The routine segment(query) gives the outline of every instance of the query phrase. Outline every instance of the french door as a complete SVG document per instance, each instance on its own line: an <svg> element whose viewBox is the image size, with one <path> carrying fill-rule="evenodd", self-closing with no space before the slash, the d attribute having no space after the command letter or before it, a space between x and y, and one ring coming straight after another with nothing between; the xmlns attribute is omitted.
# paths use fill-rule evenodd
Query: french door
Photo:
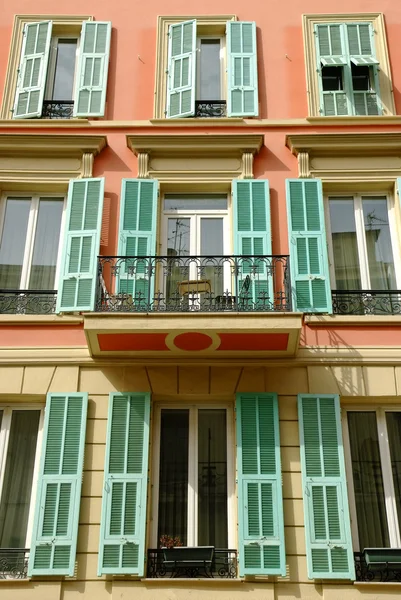
<svg viewBox="0 0 401 600"><path fill-rule="evenodd" d="M233 522L232 516L234 492L233 442L232 437L233 417L231 408L224 406L187 406L174 407L162 406L156 407L155 416L153 470L153 497L152 516L153 520L152 545L158 547L162 536L178 537L183 545L194 546L212 545L218 548L232 547L235 542L228 524Z"/></svg>

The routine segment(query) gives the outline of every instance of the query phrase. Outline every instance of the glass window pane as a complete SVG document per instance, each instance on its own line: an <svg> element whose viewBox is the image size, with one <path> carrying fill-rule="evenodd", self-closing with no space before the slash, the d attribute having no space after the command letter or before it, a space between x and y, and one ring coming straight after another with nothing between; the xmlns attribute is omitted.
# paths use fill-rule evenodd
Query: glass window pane
<svg viewBox="0 0 401 600"><path fill-rule="evenodd" d="M3 487L0 506L0 548L25 548L33 476L40 411L36 410L14 410L12 416L10 434L7 453Z"/></svg>
<svg viewBox="0 0 401 600"><path fill-rule="evenodd" d="M355 411L347 413L349 430L353 477L360 549L371 547L389 547L389 538L380 455L376 417L374 412Z"/></svg>
<svg viewBox="0 0 401 600"><path fill-rule="evenodd" d="M164 206L164 210L192 210L196 211L209 210L227 210L227 195L225 194L208 195L208 196L198 194L182 196L171 195L169 194L165 195Z"/></svg>
<svg viewBox="0 0 401 600"><path fill-rule="evenodd" d="M323 91L340 91L344 89L343 84L343 66L323 66L321 71L322 75L322 83Z"/></svg>
<svg viewBox="0 0 401 600"><path fill-rule="evenodd" d="M208 256L213 257L213 260L202 259L202 279L208 280L211 285L211 290L215 297L224 293L223 269L219 268L214 258L216 257L223 256L224 252L223 243L223 218L200 218L200 252L201 256Z"/></svg>
<svg viewBox="0 0 401 600"><path fill-rule="evenodd" d="M393 478L396 504L398 517L399 526L401 531L401 412L386 412L386 418L389 444Z"/></svg>
<svg viewBox="0 0 401 600"><path fill-rule="evenodd" d="M62 198L47 198L45 199L40 199L35 236L32 263L29 284L29 289L44 290L50 290L54 288L57 259L62 215L64 202Z"/></svg>
<svg viewBox="0 0 401 600"><path fill-rule="evenodd" d="M226 425L226 409L200 409L198 413L198 545L212 545L218 548L228 548L227 525L227 448Z"/></svg>
<svg viewBox="0 0 401 600"><path fill-rule="evenodd" d="M15 198L8 198L6 204L5 217L0 247L0 288L7 289L19 289L24 255L29 215L31 203L31 199Z"/></svg>
<svg viewBox="0 0 401 600"><path fill-rule="evenodd" d="M360 271L360 264L357 245L355 217L354 210L354 202L352 197L331 197L329 200L330 224L331 229L336 287L339 290L357 290L361 289Z"/></svg>
<svg viewBox="0 0 401 600"><path fill-rule="evenodd" d="M169 218L168 221L167 246L167 256L188 256L190 253L190 218L178 218Z"/></svg>
<svg viewBox="0 0 401 600"><path fill-rule="evenodd" d="M367 91L371 90L370 79L370 68L367 66L358 66L351 63L352 81L353 91Z"/></svg>
<svg viewBox="0 0 401 600"><path fill-rule="evenodd" d="M220 49L221 45L219 39L210 39L206 38L200 40L199 73L199 81L198 100L208 100L212 101L221 100L221 77L220 54Z"/></svg>
<svg viewBox="0 0 401 600"><path fill-rule="evenodd" d="M52 99L61 101L73 99L73 90L75 66L76 57L77 41L76 39L59 39L57 46L57 53L54 80Z"/></svg>
<svg viewBox="0 0 401 600"><path fill-rule="evenodd" d="M162 536L179 537L184 546L187 542L187 514L188 492L188 449L189 427L189 409L162 409L161 414L160 452L159 491L158 520L158 542Z"/></svg>
<svg viewBox="0 0 401 600"><path fill-rule="evenodd" d="M371 289L378 290L392 290L397 289L395 278L394 263L391 242L387 203L386 197L366 197L362 199L365 232L369 269Z"/></svg>

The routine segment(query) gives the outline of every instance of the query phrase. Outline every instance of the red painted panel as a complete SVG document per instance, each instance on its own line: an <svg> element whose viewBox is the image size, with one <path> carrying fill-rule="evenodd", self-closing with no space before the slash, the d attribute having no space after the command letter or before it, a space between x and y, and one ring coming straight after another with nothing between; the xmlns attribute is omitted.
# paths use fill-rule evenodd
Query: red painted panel
<svg viewBox="0 0 401 600"><path fill-rule="evenodd" d="M168 351L169 349L165 342L167 334L165 333L115 333L111 334L98 334L98 338L99 346L101 351Z"/></svg>
<svg viewBox="0 0 401 600"><path fill-rule="evenodd" d="M205 334L197 332L187 332L177 335L174 339L174 345L181 350L194 351L204 350L210 347L213 342L212 338Z"/></svg>
<svg viewBox="0 0 401 600"><path fill-rule="evenodd" d="M220 351L283 351L287 350L288 341L289 335L286 333L221 333L219 335L221 339L221 343L217 350Z"/></svg>

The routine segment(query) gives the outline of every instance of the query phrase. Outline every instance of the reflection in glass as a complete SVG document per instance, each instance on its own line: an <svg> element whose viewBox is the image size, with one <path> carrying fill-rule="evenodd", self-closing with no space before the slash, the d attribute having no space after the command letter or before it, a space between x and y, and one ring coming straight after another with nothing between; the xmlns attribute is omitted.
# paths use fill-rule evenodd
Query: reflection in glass
<svg viewBox="0 0 401 600"><path fill-rule="evenodd" d="M73 91L75 67L77 43L77 39L59 39L57 45L57 53L53 89L52 100L58 100L60 101L73 99Z"/></svg>
<svg viewBox="0 0 401 600"><path fill-rule="evenodd" d="M54 288L57 259L62 215L63 209L63 199L50 199L40 199L36 228L32 262L28 289L46 290L50 290Z"/></svg>
<svg viewBox="0 0 401 600"><path fill-rule="evenodd" d="M199 87L197 100L221 100L221 78L220 55L220 39L210 39L206 38L200 40L199 73Z"/></svg>
<svg viewBox="0 0 401 600"><path fill-rule="evenodd" d="M344 198L345 197L336 198L330 197L329 202L330 218L336 287L337 290L356 290L361 289L360 266L357 243L355 218L354 209L354 201L352 197Z"/></svg>
<svg viewBox="0 0 401 600"><path fill-rule="evenodd" d="M362 201L364 221L364 226L368 259L370 282L371 289L378 290L393 290L397 288L395 277L394 263L391 242L387 204L387 199L384 197L364 197Z"/></svg>
<svg viewBox="0 0 401 600"><path fill-rule="evenodd" d="M5 216L0 248L0 288L5 289L19 289L21 277L29 215L31 203L31 199L15 198L8 198L6 205Z"/></svg>
<svg viewBox="0 0 401 600"><path fill-rule="evenodd" d="M224 255L223 238L223 219L221 218L200 218L200 255L205 256L218 257ZM202 260L202 266L206 265L202 271L202 278L208 280L211 286L211 290L215 297L222 294L224 290L223 275L223 270L217 269L213 260L208 267L207 260Z"/></svg>

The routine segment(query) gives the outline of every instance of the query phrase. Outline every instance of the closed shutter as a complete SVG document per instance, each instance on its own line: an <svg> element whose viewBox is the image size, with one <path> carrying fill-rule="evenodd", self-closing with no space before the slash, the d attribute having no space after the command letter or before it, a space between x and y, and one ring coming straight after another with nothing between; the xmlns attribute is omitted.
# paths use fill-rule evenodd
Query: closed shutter
<svg viewBox="0 0 401 600"><path fill-rule="evenodd" d="M123 261L118 274L118 292L131 294L137 308L145 308L152 302L154 291L154 265L150 257L156 254L156 219L158 188L158 180L134 179L123 179L122 186L120 212L119 240L118 255L122 257L147 257L142 261L137 259Z"/></svg>
<svg viewBox="0 0 401 600"><path fill-rule="evenodd" d="M21 57L18 73L17 88L14 108L13 113L13 118L32 118L41 116L43 103L52 30L52 21L44 21L35 23L26 23L24 30Z"/></svg>
<svg viewBox="0 0 401 600"><path fill-rule="evenodd" d="M86 311L94 311L97 276L97 258L99 250L104 189L104 178L78 179L70 180L64 238L64 246L61 264L61 272L57 298L57 312Z"/></svg>
<svg viewBox="0 0 401 600"><path fill-rule="evenodd" d="M149 393L131 393L121 394L115 393L110 395L102 511L99 556L98 574L134 574L144 576L144 559L147 491L150 397Z"/></svg>
<svg viewBox="0 0 401 600"><path fill-rule="evenodd" d="M237 393L236 405L237 433L238 512L239 536L239 568L240 576L249 575L286 575L283 514L278 406L277 394Z"/></svg>
<svg viewBox="0 0 401 600"><path fill-rule="evenodd" d="M238 303L245 308L250 301L257 307L266 309L274 307L273 274L271 267L271 256L272 250L271 241L269 180L233 180L234 247L234 252L238 257L239 275L238 288L237 292L239 296ZM250 283L247 293L241 291L247 276ZM240 258L247 255L256 257L252 259Z"/></svg>
<svg viewBox="0 0 401 600"><path fill-rule="evenodd" d="M331 313L332 309L328 259L321 179L286 179L287 193L287 214L289 234L291 281L293 292L293 305L295 310L301 312L314 312Z"/></svg>
<svg viewBox="0 0 401 600"><path fill-rule="evenodd" d="M257 63L256 22L245 22L229 21L226 28L227 44L227 116L258 116L258 86Z"/></svg>
<svg viewBox="0 0 401 600"><path fill-rule="evenodd" d="M83 24L80 42L80 48L78 60L77 77L76 76L77 83L74 98L74 116L83 117L89 117L104 116L105 107L108 69L110 47L111 29L111 22L101 22L85 21Z"/></svg>
<svg viewBox="0 0 401 600"><path fill-rule="evenodd" d="M174 118L194 116L195 112L196 57L196 21L193 20L171 25L169 29L168 60L168 83L167 106L167 118Z"/></svg>
<svg viewBox="0 0 401 600"><path fill-rule="evenodd" d="M322 114L326 116L347 115L351 113L345 90L345 72L344 67L347 63L345 44L343 37L343 29L341 24L317 24L315 28L317 55L317 71L319 75L320 101L320 106ZM335 68L342 67L342 78L343 90L323 91L322 72L322 67L330 67Z"/></svg>
<svg viewBox="0 0 401 600"><path fill-rule="evenodd" d="M298 395L301 460L308 573L308 578L341 579L355 579L349 511L347 494L339 399L337 395L307 395Z"/></svg>
<svg viewBox="0 0 401 600"><path fill-rule="evenodd" d="M84 393L59 394L51 393L47 398L43 442L34 522L29 561L28 575L74 575L75 565L84 452L88 395Z"/></svg>
<svg viewBox="0 0 401 600"><path fill-rule="evenodd" d="M371 75L374 81L374 90L360 91L353 91L354 110L356 115L376 115L381 114L381 110L379 96L379 85L377 68L380 62L375 58L374 45L374 33L372 25L368 23L354 23L346 25L347 31L348 50L351 63L357 66L367 66L372 70Z"/></svg>

